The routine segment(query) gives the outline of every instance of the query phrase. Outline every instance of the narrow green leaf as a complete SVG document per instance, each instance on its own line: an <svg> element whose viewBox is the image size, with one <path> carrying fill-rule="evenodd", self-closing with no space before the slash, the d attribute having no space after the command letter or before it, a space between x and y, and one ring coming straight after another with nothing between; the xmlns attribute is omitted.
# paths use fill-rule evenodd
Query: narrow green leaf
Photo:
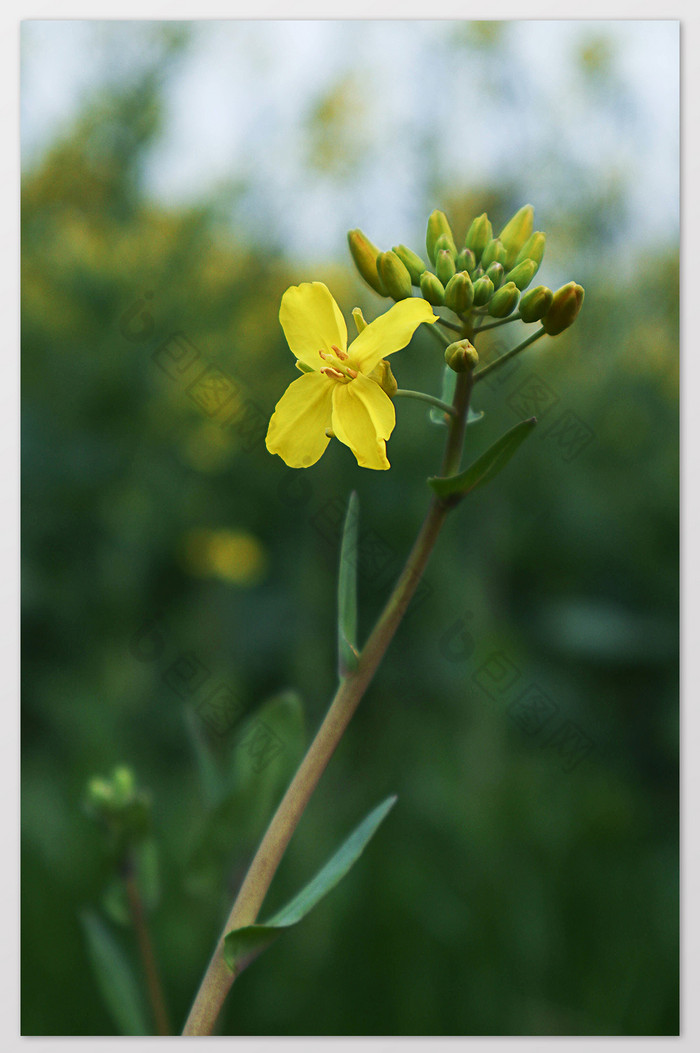
<svg viewBox="0 0 700 1053"><path fill-rule="evenodd" d="M453 403L457 374L449 366L445 365L443 370L442 385L440 397L441 401L451 405ZM447 415L436 407L432 407L429 412L429 418L432 423L444 426L447 422Z"/></svg>
<svg viewBox="0 0 700 1053"><path fill-rule="evenodd" d="M226 934L224 945L224 956L231 970L237 974L241 972L285 930L302 920L340 881L359 858L379 826L395 803L397 798L392 795L370 813L341 846L329 861L297 896L265 923L250 925Z"/></svg>
<svg viewBox="0 0 700 1053"><path fill-rule="evenodd" d="M484 415L484 410L478 412L474 411L470 406L468 413L466 424L468 426L477 422L483 419Z"/></svg>
<svg viewBox="0 0 700 1053"><path fill-rule="evenodd" d="M212 808L222 799L226 788L225 777L207 739L201 717L195 711L193 707L187 705L184 709L185 720L189 737L194 751L202 790L208 808Z"/></svg>
<svg viewBox="0 0 700 1053"><path fill-rule="evenodd" d="M141 994L141 987L135 977L129 961L109 930L94 911L87 910L81 913L80 918L87 944L88 953L104 1003L121 1034L132 1036L146 1036L151 1034Z"/></svg>
<svg viewBox="0 0 700 1053"><path fill-rule="evenodd" d="M357 630L357 548L359 513L359 500L354 490L350 496L342 535L338 589L338 650L339 672L341 677L357 668L358 654L356 642Z"/></svg>
<svg viewBox="0 0 700 1053"><path fill-rule="evenodd" d="M461 498L471 491L489 481L503 469L521 444L531 434L537 419L533 417L517 424L492 445L488 450L463 472L449 478L432 477L427 482L438 496L445 498Z"/></svg>

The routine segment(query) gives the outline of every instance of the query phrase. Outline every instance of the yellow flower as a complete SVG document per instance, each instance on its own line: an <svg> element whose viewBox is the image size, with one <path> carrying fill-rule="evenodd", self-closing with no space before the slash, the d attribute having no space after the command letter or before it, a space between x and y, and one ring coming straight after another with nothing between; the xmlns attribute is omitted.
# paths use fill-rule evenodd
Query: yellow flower
<svg viewBox="0 0 700 1053"><path fill-rule="evenodd" d="M291 384L276 406L266 436L267 450L280 455L289 467L308 467L317 462L325 450L332 434L351 449L360 466L380 470L390 468L386 455L386 442L396 425L393 403L372 373L385 357L405 347L420 324L437 320L429 304L421 298L405 298L364 328L348 348L346 324L337 305L325 284L314 282L291 287L283 295L280 311L280 321L289 345L304 374Z"/></svg>

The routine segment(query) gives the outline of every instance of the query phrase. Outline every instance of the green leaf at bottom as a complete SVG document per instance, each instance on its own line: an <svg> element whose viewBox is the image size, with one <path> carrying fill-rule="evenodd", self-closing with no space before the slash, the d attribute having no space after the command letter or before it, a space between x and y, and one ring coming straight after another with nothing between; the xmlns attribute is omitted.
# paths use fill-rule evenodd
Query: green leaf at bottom
<svg viewBox="0 0 700 1053"><path fill-rule="evenodd" d="M224 945L224 956L231 970L237 974L242 971L286 929L294 925L304 918L322 898L336 886L358 859L381 823L398 798L391 796L371 812L347 839L323 868L299 894L265 923L251 925L232 931L226 935Z"/></svg>

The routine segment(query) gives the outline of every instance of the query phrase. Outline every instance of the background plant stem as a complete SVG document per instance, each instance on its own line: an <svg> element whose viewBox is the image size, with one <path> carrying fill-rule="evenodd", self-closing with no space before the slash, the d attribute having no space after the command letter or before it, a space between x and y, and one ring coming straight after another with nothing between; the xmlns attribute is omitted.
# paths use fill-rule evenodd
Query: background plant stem
<svg viewBox="0 0 700 1053"><path fill-rule="evenodd" d="M171 1032L160 976L151 938L146 914L138 885L133 861L129 860L126 865L124 879L131 917L138 943L156 1029L159 1036L170 1036Z"/></svg>
<svg viewBox="0 0 700 1053"><path fill-rule="evenodd" d="M440 499L434 498L401 574L381 615L359 656L358 668L343 680L318 731L266 831L233 905L197 994L182 1035L208 1035L212 1033L225 999L235 979L223 956L224 937L229 931L254 923L268 889L294 831L328 763L375 673L406 611L425 568L449 509ZM473 372L458 374L453 403L454 416L450 418L442 472L451 474L459 468L473 379Z"/></svg>

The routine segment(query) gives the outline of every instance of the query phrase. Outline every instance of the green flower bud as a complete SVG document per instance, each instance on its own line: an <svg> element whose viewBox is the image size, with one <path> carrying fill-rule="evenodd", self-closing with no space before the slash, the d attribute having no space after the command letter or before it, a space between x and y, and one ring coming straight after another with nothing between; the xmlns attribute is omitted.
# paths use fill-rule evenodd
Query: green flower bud
<svg viewBox="0 0 700 1053"><path fill-rule="evenodd" d="M488 268L486 272L487 275L493 283L495 289L498 289L504 280L505 273L503 265L498 262L493 262Z"/></svg>
<svg viewBox="0 0 700 1053"><path fill-rule="evenodd" d="M431 272L427 270L421 275L420 282L420 287L423 298L429 303L434 306L442 306L444 303L445 292L444 287L438 278Z"/></svg>
<svg viewBox="0 0 700 1053"><path fill-rule="evenodd" d="M446 364L454 371L458 373L474 369L479 360L477 351L468 339L462 339L451 344L446 348L444 356Z"/></svg>
<svg viewBox="0 0 700 1053"><path fill-rule="evenodd" d="M520 251L532 232L533 225L534 209L532 205L526 205L519 209L503 229L499 236L506 249L506 260L504 265L508 269L512 268Z"/></svg>
<svg viewBox="0 0 700 1053"><path fill-rule="evenodd" d="M445 213L439 210L434 210L431 214L428 220L426 239L426 246L429 258L434 264L436 261L436 243L439 237L444 234L449 236L454 245L454 241L451 229Z"/></svg>
<svg viewBox="0 0 700 1053"><path fill-rule="evenodd" d="M451 234L441 234L436 240L434 248L435 263L441 250L449 252L453 259L456 260L457 252L456 246Z"/></svg>
<svg viewBox="0 0 700 1053"><path fill-rule="evenodd" d="M537 321L544 317L551 305L554 295L551 289L541 285L530 290L522 296L520 303L520 314L523 321L529 323Z"/></svg>
<svg viewBox="0 0 700 1053"><path fill-rule="evenodd" d="M494 293L494 286L490 278L485 275L477 280L474 284L474 306L483 306L490 300Z"/></svg>
<svg viewBox="0 0 700 1053"><path fill-rule="evenodd" d="M488 305L488 312L492 317L499 318L503 318L511 314L517 305L520 295L519 291L513 282L508 282L494 294Z"/></svg>
<svg viewBox="0 0 700 1053"><path fill-rule="evenodd" d="M405 245L393 246L393 250L407 269L411 278L412 284L417 287L420 283L420 276L426 269L426 265L420 256L419 256Z"/></svg>
<svg viewBox="0 0 700 1053"><path fill-rule="evenodd" d="M505 265L506 251L505 247L498 237L490 241L484 248L481 259L481 265L487 270L494 261Z"/></svg>
<svg viewBox="0 0 700 1053"><path fill-rule="evenodd" d="M396 253L392 251L388 251L379 254L376 265L380 279L388 294L396 301L402 300L412 295L412 284L409 272Z"/></svg>
<svg viewBox="0 0 700 1053"><path fill-rule="evenodd" d="M584 297L584 289L579 285L573 282L569 282L554 293L550 308L542 319L542 325L548 335L554 336L559 334L572 324L580 311Z"/></svg>
<svg viewBox="0 0 700 1053"><path fill-rule="evenodd" d="M85 800L90 809L98 813L112 808L114 804L114 797L113 788L104 778L94 777L87 783Z"/></svg>
<svg viewBox="0 0 700 1053"><path fill-rule="evenodd" d="M376 381L390 398L393 398L399 388L390 366L389 362L384 358L374 367L369 376Z"/></svg>
<svg viewBox="0 0 700 1053"><path fill-rule="evenodd" d="M456 258L456 267L458 272L466 270L471 277L476 269L476 259L474 253L471 249L466 248L460 251Z"/></svg>
<svg viewBox="0 0 700 1053"><path fill-rule="evenodd" d="M466 247L472 250L478 263L484 249L492 237L492 226L485 212L482 215L473 220L466 237Z"/></svg>
<svg viewBox="0 0 700 1053"><path fill-rule="evenodd" d="M467 311L472 307L474 297L474 290L472 282L467 272L463 271L454 274L445 288L445 305L459 315Z"/></svg>
<svg viewBox="0 0 700 1053"><path fill-rule="evenodd" d="M359 229L348 232L348 241L351 254L358 271L364 280L377 292L383 296L387 295L377 270L377 259L380 252Z"/></svg>
<svg viewBox="0 0 700 1053"><path fill-rule="evenodd" d="M437 253L435 264L437 276L443 285L447 284L455 273L455 263L453 255L447 250L443 249Z"/></svg>
<svg viewBox="0 0 700 1053"><path fill-rule="evenodd" d="M514 262L515 267L526 259L531 259L539 266L541 263L544 255L546 239L546 235L542 231L537 231L532 234L521 248Z"/></svg>
<svg viewBox="0 0 700 1053"><path fill-rule="evenodd" d="M508 280L513 282L520 291L524 290L531 282L538 269L538 265L535 260L525 259L515 266L508 274Z"/></svg>
<svg viewBox="0 0 700 1053"><path fill-rule="evenodd" d="M114 769L112 777L112 783L114 790L115 803L119 806L126 805L134 795L135 791L135 780L133 772L128 767L120 767Z"/></svg>

